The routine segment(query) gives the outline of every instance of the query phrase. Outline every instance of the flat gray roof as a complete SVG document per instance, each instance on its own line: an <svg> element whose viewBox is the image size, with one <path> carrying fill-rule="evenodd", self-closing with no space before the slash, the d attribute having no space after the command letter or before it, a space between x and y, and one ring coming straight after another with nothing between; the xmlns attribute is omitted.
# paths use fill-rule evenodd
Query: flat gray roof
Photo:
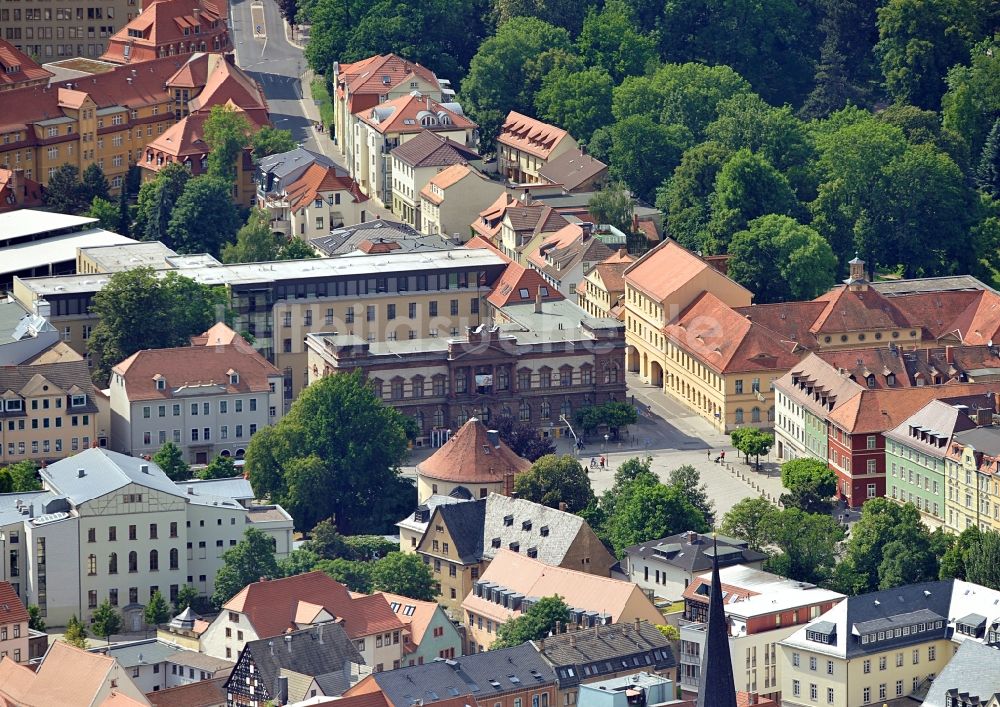
<svg viewBox="0 0 1000 707"><path fill-rule="evenodd" d="M56 263L75 261L78 249L99 246L118 246L136 243L133 239L99 228L5 246L0 253L4 256L0 260L0 274L12 273ZM0 234L3 227L0 223Z"/></svg>
<svg viewBox="0 0 1000 707"><path fill-rule="evenodd" d="M283 280L317 279L337 277L374 277L398 272L427 271L448 268L475 268L506 265L506 259L487 249L458 248L453 250L369 255L361 254L341 257L208 266L193 268L179 268L172 271L206 285L236 285L269 284ZM20 279L25 286L38 295L96 292L106 284L110 276L90 274ZM161 276L169 271L160 271Z"/></svg>
<svg viewBox="0 0 1000 707"><path fill-rule="evenodd" d="M174 251L159 241L134 241L129 243L80 247L81 254L89 258L105 270L111 272L143 266L158 268L171 267L166 257L177 255Z"/></svg>
<svg viewBox="0 0 1000 707"><path fill-rule="evenodd" d="M981 427L954 434L954 440L963 444L972 446L975 450L986 454L992 456L1000 455L1000 428L994 427Z"/></svg>
<svg viewBox="0 0 1000 707"><path fill-rule="evenodd" d="M32 209L22 209L0 214L0 240L10 240L22 237L40 234L51 231L97 223L98 219L89 217L61 214Z"/></svg>

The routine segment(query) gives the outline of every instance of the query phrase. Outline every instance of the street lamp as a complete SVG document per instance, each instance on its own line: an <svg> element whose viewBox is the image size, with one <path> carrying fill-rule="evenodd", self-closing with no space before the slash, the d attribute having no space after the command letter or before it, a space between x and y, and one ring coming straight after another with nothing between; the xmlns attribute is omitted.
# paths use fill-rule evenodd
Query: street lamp
<svg viewBox="0 0 1000 707"><path fill-rule="evenodd" d="M609 439L609 434L605 433L607 434L604 434L604 450L606 453Z"/></svg>

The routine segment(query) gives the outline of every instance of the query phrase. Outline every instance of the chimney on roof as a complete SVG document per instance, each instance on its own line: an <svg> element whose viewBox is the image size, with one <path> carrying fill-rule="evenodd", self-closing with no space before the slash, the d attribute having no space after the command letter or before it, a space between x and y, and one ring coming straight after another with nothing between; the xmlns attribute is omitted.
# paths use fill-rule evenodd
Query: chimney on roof
<svg viewBox="0 0 1000 707"><path fill-rule="evenodd" d="M273 641L268 641L268 646L270 650L270 653L273 657L274 653L274 650Z"/></svg>
<svg viewBox="0 0 1000 707"><path fill-rule="evenodd" d="M487 435L489 442L493 447L498 448L500 447L500 442L499 433L497 429L491 429L487 431Z"/></svg>
<svg viewBox="0 0 1000 707"><path fill-rule="evenodd" d="M147 464L141 464L139 468L140 468L140 472L144 474L149 474L149 465Z"/></svg>
<svg viewBox="0 0 1000 707"><path fill-rule="evenodd" d="M638 632L639 634L640 624L640 620L637 616L634 620L634 628L637 634Z"/></svg>
<svg viewBox="0 0 1000 707"><path fill-rule="evenodd" d="M522 203L527 206L532 204L532 199L529 188L524 188L521 199Z"/></svg>
<svg viewBox="0 0 1000 707"><path fill-rule="evenodd" d="M987 427L992 425L993 413L991 408L980 407L975 410L975 413L973 419L977 427Z"/></svg>
<svg viewBox="0 0 1000 707"><path fill-rule="evenodd" d="M324 644L323 627L324 629L323 623L318 623L316 629L317 627L317 633L319 644L322 645Z"/></svg>
<svg viewBox="0 0 1000 707"><path fill-rule="evenodd" d="M86 475L85 469L81 468L78 468L78 478L84 478Z"/></svg>
<svg viewBox="0 0 1000 707"><path fill-rule="evenodd" d="M581 222L580 225L584 238L588 238L593 234L594 224L591 222Z"/></svg>
<svg viewBox="0 0 1000 707"><path fill-rule="evenodd" d="M15 199L15 204L19 206L23 205L24 199L27 195L28 191L28 187L24 179L24 169L20 168L16 168L12 170L11 189Z"/></svg>
<svg viewBox="0 0 1000 707"><path fill-rule="evenodd" d="M542 297L541 288L539 287L536 291L535 301L534 306L534 311L537 315L542 313Z"/></svg>
<svg viewBox="0 0 1000 707"><path fill-rule="evenodd" d="M698 540L698 535L696 531L688 531L688 544L696 544Z"/></svg>
<svg viewBox="0 0 1000 707"><path fill-rule="evenodd" d="M284 640L286 644L287 650L290 654L292 651L292 636L288 635L284 635Z"/></svg>
<svg viewBox="0 0 1000 707"><path fill-rule="evenodd" d="M276 691L275 700L278 705L283 705L287 704L288 698L288 676L279 676L276 681Z"/></svg>
<svg viewBox="0 0 1000 707"><path fill-rule="evenodd" d="M567 512L568 507L566 503L561 501L560 500L558 509L563 512Z"/></svg>
<svg viewBox="0 0 1000 707"><path fill-rule="evenodd" d="M125 78L127 79L126 80L129 85L131 85L133 81L133 77L129 76Z"/></svg>
<svg viewBox="0 0 1000 707"><path fill-rule="evenodd" d="M945 348L945 356L947 364L954 364L954 347L948 344Z"/></svg>

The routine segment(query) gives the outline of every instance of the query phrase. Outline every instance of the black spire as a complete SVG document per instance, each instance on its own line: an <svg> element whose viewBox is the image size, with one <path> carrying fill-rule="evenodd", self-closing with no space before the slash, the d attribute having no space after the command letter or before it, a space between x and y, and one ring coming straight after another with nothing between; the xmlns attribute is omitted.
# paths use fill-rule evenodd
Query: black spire
<svg viewBox="0 0 1000 707"><path fill-rule="evenodd" d="M717 542L713 533L713 567L705 645L702 659L696 707L736 707L737 703L732 665L728 640L728 626L724 609L717 554Z"/></svg>

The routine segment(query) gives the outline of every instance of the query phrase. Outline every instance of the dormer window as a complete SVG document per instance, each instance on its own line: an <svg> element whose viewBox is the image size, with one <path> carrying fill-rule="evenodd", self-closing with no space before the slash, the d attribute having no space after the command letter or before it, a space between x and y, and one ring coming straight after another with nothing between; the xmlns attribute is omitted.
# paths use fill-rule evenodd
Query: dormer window
<svg viewBox="0 0 1000 707"><path fill-rule="evenodd" d="M876 379L873 374L869 374L866 378L866 384L869 389L874 389L876 385Z"/></svg>
<svg viewBox="0 0 1000 707"><path fill-rule="evenodd" d="M158 390L166 390L166 382L164 378L158 377L155 382L156 388Z"/></svg>
<svg viewBox="0 0 1000 707"><path fill-rule="evenodd" d="M887 375L886 380L888 386L894 386L895 384L895 374L891 373Z"/></svg>
<svg viewBox="0 0 1000 707"><path fill-rule="evenodd" d="M23 401L20 399L9 399L5 401L5 411L23 411Z"/></svg>
<svg viewBox="0 0 1000 707"><path fill-rule="evenodd" d="M76 408L85 406L87 401L86 395L82 394L73 394L70 399L70 405L72 408Z"/></svg>
<svg viewBox="0 0 1000 707"><path fill-rule="evenodd" d="M239 382L239 373L233 370L231 368L228 372L229 377L229 381L231 385L237 385Z"/></svg>
<svg viewBox="0 0 1000 707"><path fill-rule="evenodd" d="M503 520L504 526L508 526L508 527L513 525L513 520L514 520L512 515L506 515Z"/></svg>

